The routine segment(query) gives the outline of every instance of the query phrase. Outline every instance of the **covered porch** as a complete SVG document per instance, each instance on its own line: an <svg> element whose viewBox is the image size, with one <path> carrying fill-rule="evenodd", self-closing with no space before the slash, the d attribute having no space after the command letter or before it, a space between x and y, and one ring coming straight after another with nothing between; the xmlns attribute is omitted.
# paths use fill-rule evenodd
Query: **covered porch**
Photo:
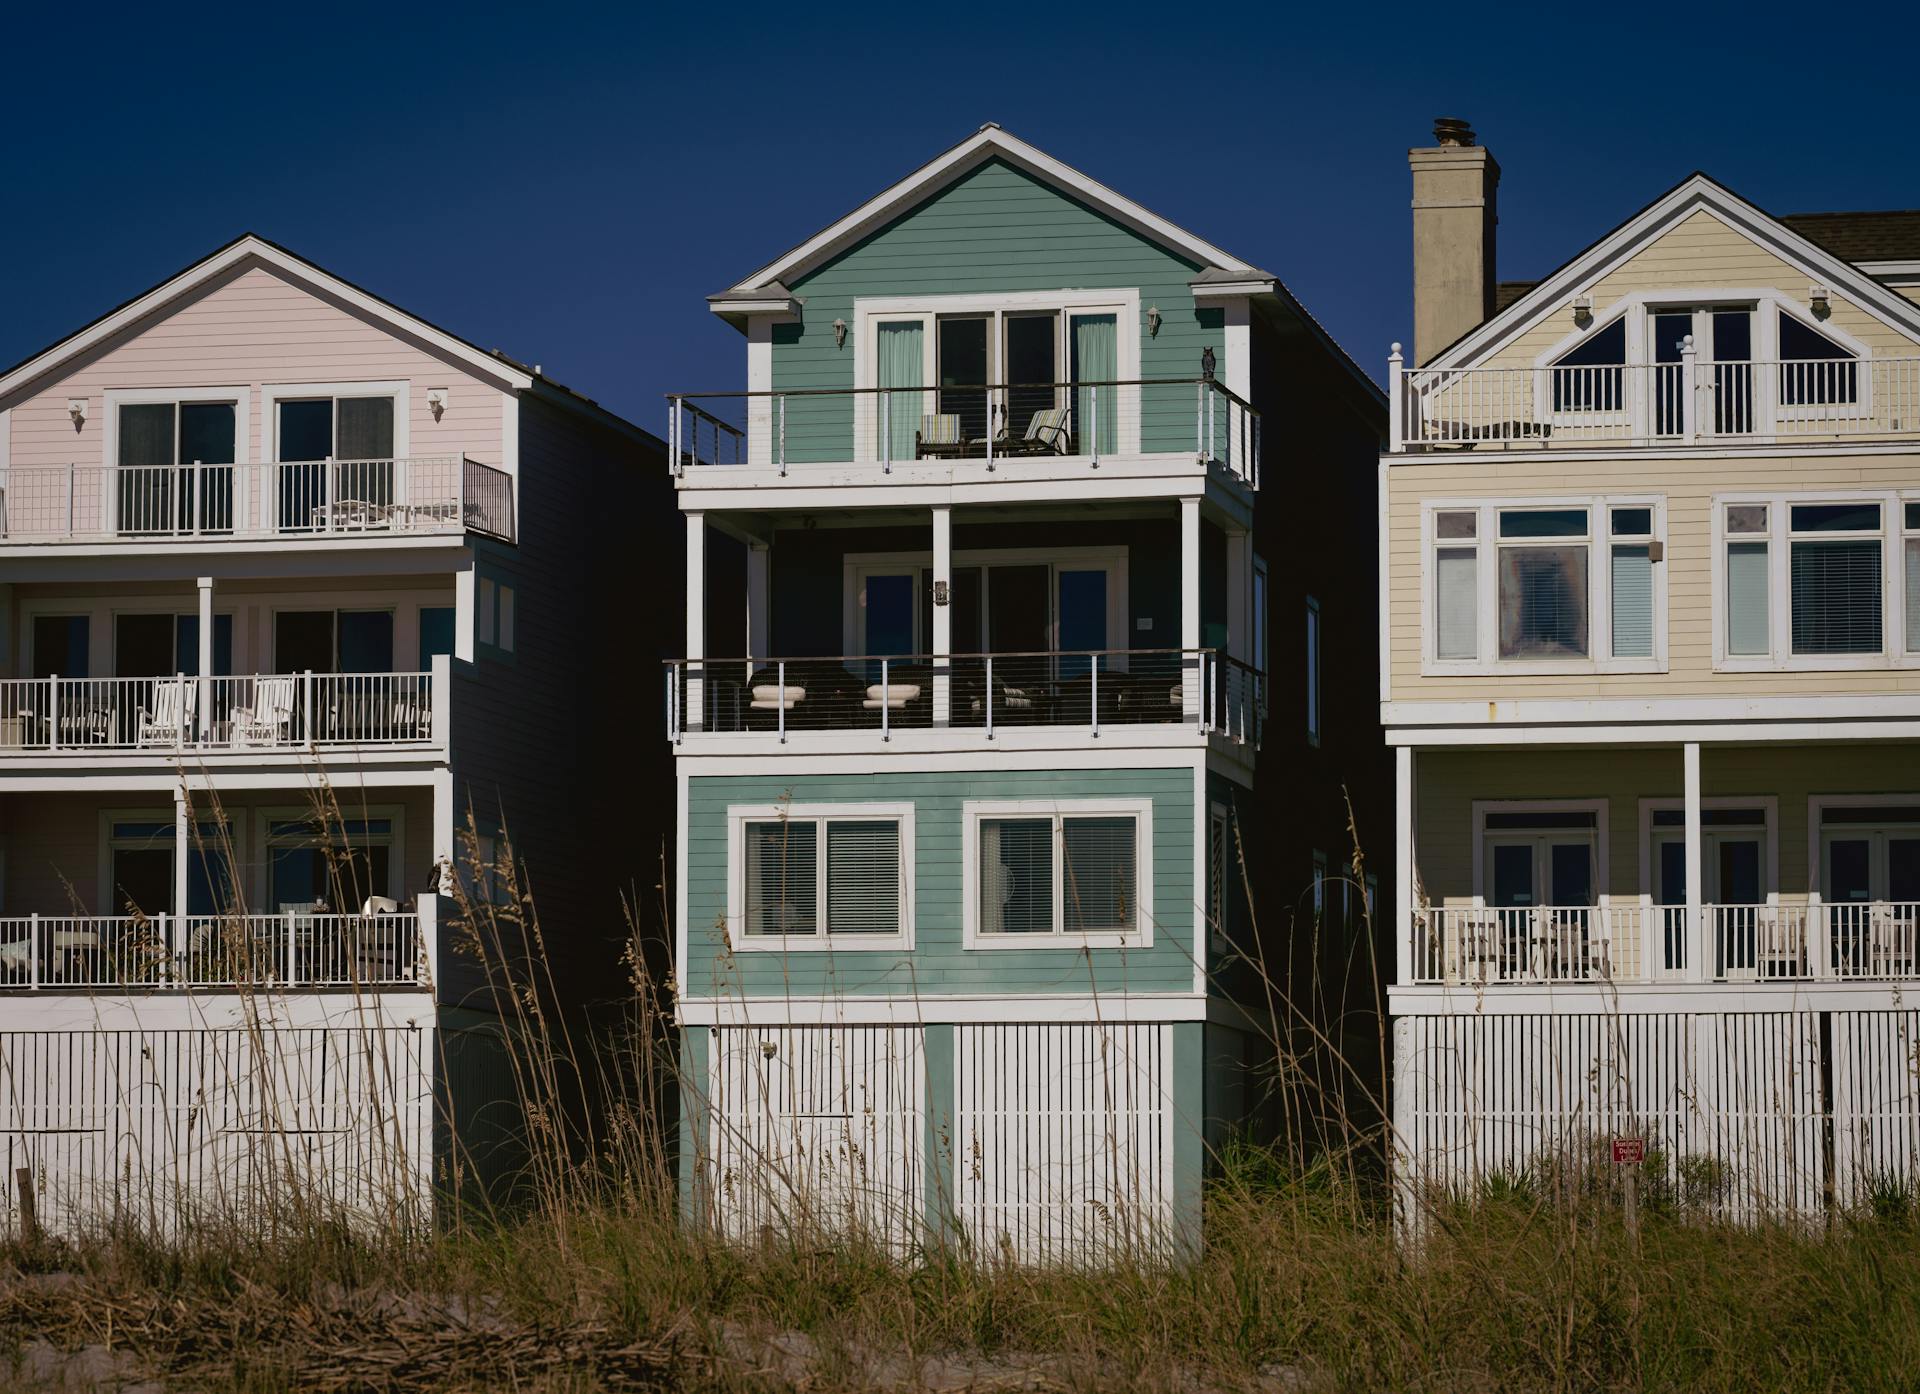
<svg viewBox="0 0 1920 1394"><path fill-rule="evenodd" d="M1397 748L1397 861L1406 895L1397 909L1398 983L1477 986L1577 983L1787 983L1920 980L1920 744L1909 740L1772 742L1761 739L1619 747L1528 745Z"/></svg>

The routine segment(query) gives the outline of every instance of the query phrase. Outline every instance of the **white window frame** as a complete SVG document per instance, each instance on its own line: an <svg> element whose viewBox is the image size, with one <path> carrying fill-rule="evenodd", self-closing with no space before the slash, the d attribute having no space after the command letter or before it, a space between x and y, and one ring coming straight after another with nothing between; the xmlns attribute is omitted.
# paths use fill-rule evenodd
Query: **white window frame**
<svg viewBox="0 0 1920 1394"><path fill-rule="evenodd" d="M337 399L388 396L394 400L394 459L403 459L411 456L410 409L411 382L404 380L398 381L266 384L261 387L260 459L279 463L278 406L281 402L326 398L335 400L336 443L337 439Z"/></svg>
<svg viewBox="0 0 1920 1394"><path fill-rule="evenodd" d="M876 388L877 323L920 321L923 325L923 380L935 391L937 319L952 316L990 316L996 321L989 349L989 379L996 377L993 370L1003 332L999 322L1006 313L1053 311L1060 315L1062 381L1071 375L1067 316L1087 314L1112 314L1116 317L1118 381L1140 380L1140 293L1138 288L1062 289L1016 293L906 296L860 298L854 302L853 341L856 389ZM879 464L877 393L864 390L855 394L854 462ZM1117 412L1118 444L1115 455L1140 454L1140 412ZM1025 426L1009 422L1008 429L1024 431Z"/></svg>
<svg viewBox="0 0 1920 1394"><path fill-rule="evenodd" d="M1058 627L1058 572L1104 570L1107 574L1107 625L1110 649L1116 650L1104 671L1126 672L1129 626L1128 548L1067 547L1050 549L973 549L953 553L953 568L1048 564L1052 567L1053 626ZM932 569L933 555L929 552L848 553L843 561L843 652L850 661L866 655L866 608L862 602L868 577ZM921 599L916 592L913 612L914 654L929 654L932 636L921 633ZM974 640L956 635L953 652L965 654L975 652Z"/></svg>
<svg viewBox="0 0 1920 1394"><path fill-rule="evenodd" d="M246 485L251 427L249 417L251 390L245 385L138 389L107 389L103 395L102 461L109 479L118 467L118 427L121 406L167 404L176 406L175 425L177 455L179 423L178 406L183 404L216 403L234 406L234 483L232 495L233 531L241 531L252 501ZM119 489L107 488L103 499L109 531L118 528Z"/></svg>
<svg viewBox="0 0 1920 1394"><path fill-rule="evenodd" d="M1892 806L1920 804L1920 792L1895 792L1840 795L1810 795L1807 800L1807 895L1825 900L1826 869L1824 815L1827 810L1835 808ZM1886 829L1886 824L1856 824L1851 826L1865 830Z"/></svg>
<svg viewBox="0 0 1920 1394"><path fill-rule="evenodd" d="M1701 797L1701 810L1758 809L1763 812L1763 823L1756 829L1764 845L1764 879L1767 905L1777 905L1780 892L1778 795L1730 795ZM1654 905L1657 894L1656 876L1658 871L1656 839L1681 830L1654 827L1655 812L1685 811L1684 797L1644 797L1639 800L1639 889L1646 905ZM1718 831L1703 824L1703 834Z"/></svg>
<svg viewBox="0 0 1920 1394"><path fill-rule="evenodd" d="M1488 837L1487 818L1489 814L1512 814L1590 812L1594 815L1594 908L1612 905L1610 865L1609 799L1599 798L1552 800L1477 800L1472 803L1472 894L1474 908L1486 908L1486 873ZM1513 835L1523 831L1518 829L1494 829L1491 836ZM1543 833L1568 830L1540 829Z"/></svg>
<svg viewBox="0 0 1920 1394"><path fill-rule="evenodd" d="M371 805L330 811L324 817L329 834L334 823L388 820L391 832L366 839L369 845L382 842L389 847L389 872L387 889L369 894L380 894L404 903L406 896L406 831L405 808L400 805ZM253 904L269 907L269 913L278 913L278 906L270 903L273 851L280 846L296 845L284 839L276 840L272 834L274 823L313 819L315 809L311 805L261 807L254 810L255 844L260 850L255 862Z"/></svg>
<svg viewBox="0 0 1920 1394"><path fill-rule="evenodd" d="M1840 671L1920 668L1920 652L1905 652L1905 503L1920 500L1920 491L1857 489L1747 492L1716 493L1710 500L1712 586L1713 668L1718 672ZM1791 568L1791 507L1808 505L1878 503L1881 509L1882 575L1882 648L1877 654L1792 654ZM1768 548L1769 653L1765 655L1730 655L1727 650L1727 548L1730 542L1752 542L1765 540ZM1768 506L1768 532L1728 536L1725 525L1727 507L1744 504ZM1833 534L1856 540L1866 534Z"/></svg>
<svg viewBox="0 0 1920 1394"><path fill-rule="evenodd" d="M1207 861L1208 877L1206 909L1209 921L1210 951L1216 957L1229 951L1232 947L1228 929L1231 875L1234 862L1231 818L1226 805L1216 801L1209 804Z"/></svg>
<svg viewBox="0 0 1920 1394"><path fill-rule="evenodd" d="M963 802L963 949L1147 948L1152 946L1154 923L1152 894L1153 810L1150 798L1107 798L1079 800L970 800ZM979 929L981 902L979 879L980 822L986 818L1054 819L1053 892L1053 932L984 934ZM1064 912L1065 858L1060 828L1065 818L1133 817L1135 821L1135 929L1123 932L1068 932Z"/></svg>
<svg viewBox="0 0 1920 1394"><path fill-rule="evenodd" d="M735 952L852 952L912 950L914 942L915 805L910 802L822 802L735 805L728 808L726 933L729 945ZM900 931L896 934L829 934L827 927L828 880L825 864L826 840L824 822L895 822L899 825L900 884L901 888ZM750 935L745 932L746 892L745 828L748 823L809 821L822 825L816 839L816 931L810 935Z"/></svg>
<svg viewBox="0 0 1920 1394"><path fill-rule="evenodd" d="M1901 595L1903 611L1906 597L1906 556L1909 545L1920 549L1920 519L1910 525L1906 517L1908 508L1920 508L1920 490L1898 494L1893 505L1898 515L1892 530L1895 534L1895 556L1899 574L1894 579L1894 589ZM1913 617L1902 613L1900 617L1900 628L1894 639L1908 665L1920 665L1920 646L1907 648L1907 636Z"/></svg>
<svg viewBox="0 0 1920 1394"><path fill-rule="evenodd" d="M123 914L114 897L114 853L118 850L148 850L155 845L115 836L115 824L133 822L164 824L175 830L167 839L166 847L176 855L175 876L178 872L176 839L181 828L177 806L170 802L162 806L103 808L98 816L97 904L103 917ZM238 896L247 865L243 820L227 816L226 841L234 892ZM202 830L211 825L217 828L222 816L216 809L196 811ZM203 830L201 841L211 850L221 850L217 842L207 839ZM190 823L186 828L191 856L194 834Z"/></svg>
<svg viewBox="0 0 1920 1394"><path fill-rule="evenodd" d="M1635 292L1621 297L1595 313L1587 326L1575 329L1537 355L1533 361L1533 400L1546 404L1540 418L1561 425L1624 427L1633 439L1652 440L1652 315L1692 310L1696 315L1719 309L1749 308L1753 311L1752 362L1759 368L1779 368L1778 317L1768 309L1787 315L1853 354L1858 365L1858 401L1826 407L1784 409L1776 399L1774 372L1756 373L1753 407L1754 431L1721 435L1694 422L1694 440L1766 443L1774 439L1773 427L1783 410L1790 410L1794 421L1871 417L1872 411L1872 348L1831 321L1817 319L1801 301L1774 287L1713 287ZM1622 319L1627 327L1622 388L1626 406L1621 412L1554 411L1551 406L1552 371L1562 357ZM1704 349L1698 362L1714 361Z"/></svg>
<svg viewBox="0 0 1920 1394"><path fill-rule="evenodd" d="M1423 676L1663 673L1668 670L1668 568L1666 563L1667 503L1664 495L1636 494L1427 499L1421 504L1421 635ZM1503 660L1498 657L1500 512L1562 509L1587 510L1589 656L1584 658ZM1612 657L1612 620L1611 511L1618 508L1646 508L1652 510L1652 542L1664 559L1653 564L1653 649L1651 657ZM1468 511L1476 514L1476 535L1470 542L1477 556L1476 659L1438 658L1436 548L1467 550L1469 540L1436 538L1436 514ZM1530 539L1526 545L1551 545L1555 538Z"/></svg>

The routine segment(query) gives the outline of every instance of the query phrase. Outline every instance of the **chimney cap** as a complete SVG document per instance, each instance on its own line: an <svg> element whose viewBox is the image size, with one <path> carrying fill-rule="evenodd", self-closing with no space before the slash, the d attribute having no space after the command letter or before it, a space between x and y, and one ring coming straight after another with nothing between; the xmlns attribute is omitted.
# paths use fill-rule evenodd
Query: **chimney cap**
<svg viewBox="0 0 1920 1394"><path fill-rule="evenodd" d="M1434 121L1433 130L1434 138L1440 146L1473 146L1475 142L1475 133L1467 121L1461 118L1445 117L1437 117Z"/></svg>

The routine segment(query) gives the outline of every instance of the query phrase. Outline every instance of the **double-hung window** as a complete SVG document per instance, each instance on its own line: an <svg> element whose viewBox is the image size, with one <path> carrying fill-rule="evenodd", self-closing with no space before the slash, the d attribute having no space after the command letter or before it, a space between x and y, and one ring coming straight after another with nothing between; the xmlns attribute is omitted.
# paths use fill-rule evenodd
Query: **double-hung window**
<svg viewBox="0 0 1920 1394"><path fill-rule="evenodd" d="M735 949L896 948L911 946L911 874L913 811L910 805L820 804L732 808L730 812L728 920Z"/></svg>
<svg viewBox="0 0 1920 1394"><path fill-rule="evenodd" d="M1432 504L1427 511L1426 613L1423 624L1427 664L1436 671L1495 671L1505 668L1655 670L1664 661L1663 506L1657 499L1578 498L1539 503Z"/></svg>
<svg viewBox="0 0 1920 1394"><path fill-rule="evenodd" d="M1007 803L976 802L965 805L965 940L968 947L1123 946L1149 943L1151 804L1146 800L1101 800L1097 802L1016 801Z"/></svg>
<svg viewBox="0 0 1920 1394"><path fill-rule="evenodd" d="M1716 650L1719 661L1736 668L1766 667L1823 668L1882 664L1920 659L1920 505L1890 495L1716 500L1717 580L1721 600Z"/></svg>

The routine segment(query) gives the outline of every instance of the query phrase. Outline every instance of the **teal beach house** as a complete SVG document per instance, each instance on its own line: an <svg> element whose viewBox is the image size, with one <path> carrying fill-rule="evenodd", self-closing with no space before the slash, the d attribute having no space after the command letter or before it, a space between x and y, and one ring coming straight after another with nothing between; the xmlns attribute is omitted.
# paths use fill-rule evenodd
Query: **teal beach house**
<svg viewBox="0 0 1920 1394"><path fill-rule="evenodd" d="M1210 1153L1229 1133L1272 1130L1274 1061L1290 1027L1270 1005L1318 955L1343 964L1366 931L1367 875L1350 875L1345 785L1364 831L1392 785L1376 754L1374 492L1385 400L1274 276L1187 231L991 124L709 302L746 341L746 386L669 398L669 458L688 532L685 653L666 664L667 722L677 761L676 983L685 1082L680 1170L688 1213L742 1237L794 1225L865 1229L901 1247L938 1235L1017 1262L1070 1262L1194 1241Z"/></svg>

